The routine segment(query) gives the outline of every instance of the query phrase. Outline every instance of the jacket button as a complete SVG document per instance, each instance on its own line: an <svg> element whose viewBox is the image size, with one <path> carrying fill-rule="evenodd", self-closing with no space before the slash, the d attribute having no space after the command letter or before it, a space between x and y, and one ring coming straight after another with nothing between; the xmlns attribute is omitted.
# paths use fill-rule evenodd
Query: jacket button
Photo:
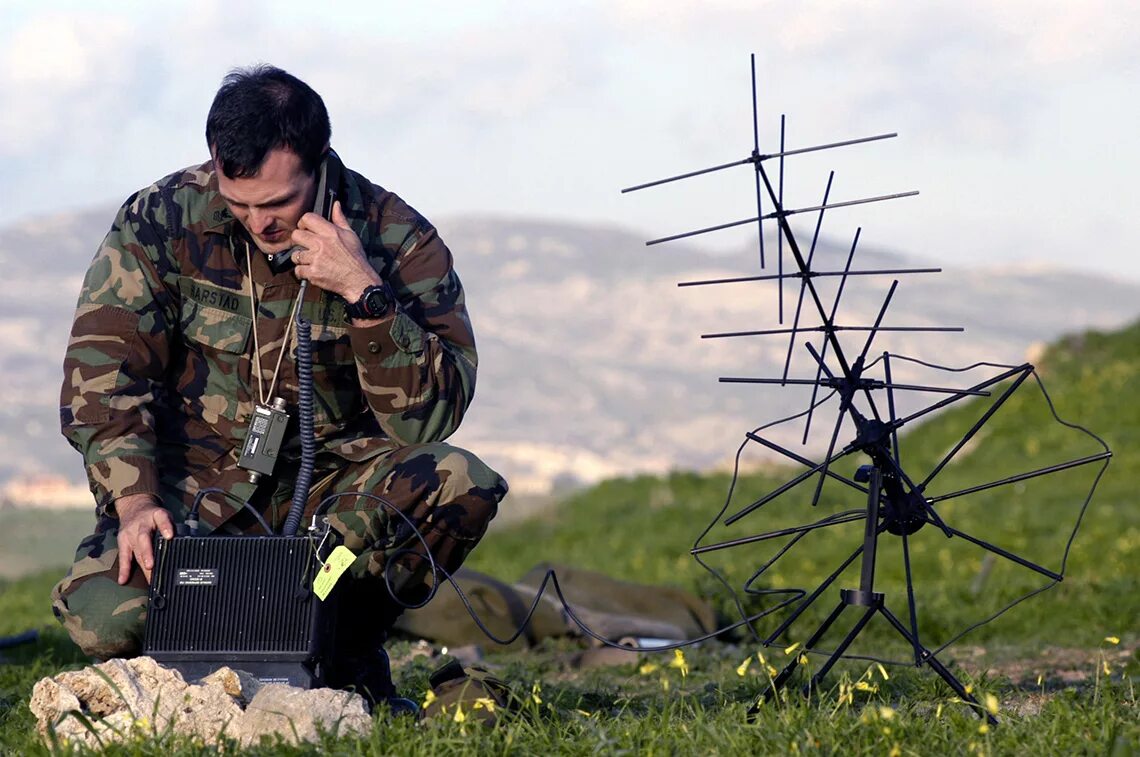
<svg viewBox="0 0 1140 757"><path fill-rule="evenodd" d="M379 353L381 348L379 344L375 341L370 341L368 344L368 351L373 354Z"/></svg>

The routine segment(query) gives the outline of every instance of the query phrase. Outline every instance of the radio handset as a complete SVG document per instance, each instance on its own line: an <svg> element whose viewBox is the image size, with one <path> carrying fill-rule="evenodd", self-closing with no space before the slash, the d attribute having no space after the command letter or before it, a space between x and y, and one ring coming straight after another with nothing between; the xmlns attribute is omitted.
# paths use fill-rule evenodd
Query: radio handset
<svg viewBox="0 0 1140 757"><path fill-rule="evenodd" d="M339 159L333 159L330 171L330 155L326 155L321 164L313 212L319 214L324 218L331 221L332 208L336 199L336 190L339 184ZM291 270L294 266L292 255L302 247L294 246L280 253L267 255L267 262L271 270L275 275Z"/></svg>

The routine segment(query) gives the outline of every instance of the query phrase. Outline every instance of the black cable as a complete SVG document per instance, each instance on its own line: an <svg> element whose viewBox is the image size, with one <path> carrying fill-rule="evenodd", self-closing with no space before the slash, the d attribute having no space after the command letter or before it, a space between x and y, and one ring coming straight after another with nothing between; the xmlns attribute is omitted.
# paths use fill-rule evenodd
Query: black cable
<svg viewBox="0 0 1140 757"><path fill-rule="evenodd" d="M423 552L407 547L397 549L387 557L383 578L388 595L403 609L416 609L427 605L439 590L442 581L449 582L475 624L489 639L503 645L510 644L521 636L531 621L547 589L551 587L567 615L584 634L605 646L626 649L630 647L596 633L579 617L566 597L553 569L546 572L526 613L515 631L507 637L499 637L482 621L456 579L437 564L423 534L411 518L388 499L368 492L340 492L326 496L317 507L316 516L321 517L338 498L350 496L375 502L402 521ZM758 645L768 648L781 648L781 643L761 637L752 623L789 606L809 593L806 588L758 589L753 586L780 555L769 561L749 577L742 588L745 595L757 597L790 595L773 606L754 613L745 610L741 596L722 573L694 554L696 561L729 591L740 616L739 620L695 638L653 647L640 647L637 651L668 651L715 639L732 630L747 627ZM412 603L401 599L392 585L393 562L410 554L426 559L431 577L430 589L422 601ZM740 473L740 458L750 439L746 436L735 456L733 473L725 502L694 542L695 549L728 510ZM990 622L1027 599L1046 590L1058 582L1053 581L1016 599L988 618L969 627L930 653L935 656L968 633ZM1061 572L1084 515L1107 464L1106 460L1081 508L1080 515L1067 543ZM835 395L833 390L806 410L760 426L752 431L753 436L771 427L802 417ZM1035 370L1034 375L1056 420L1066 426L1085 433L1103 445L1104 441L1084 427L1065 421L1059 417ZM896 665L914 664L912 660L897 660L879 656L844 654L845 659ZM834 651L804 647L799 653L830 656ZM981 366L1004 368L1008 366L990 363L978 363L964 369L944 368L949 371L962 371ZM943 367L899 355L893 357L935 368ZM822 524L850 513L837 513L818 521ZM195 506L205 494L220 490L207 489L199 493Z"/></svg>
<svg viewBox="0 0 1140 757"><path fill-rule="evenodd" d="M197 536L199 519L198 514L201 503L208 494L218 494L237 502L251 513L268 535L273 535L273 531L258 511L253 507L251 503L219 487L209 487L200 490L195 497L188 515L184 524L187 528L189 537Z"/></svg>
<svg viewBox="0 0 1140 757"><path fill-rule="evenodd" d="M295 483L292 501L282 532L286 537L296 534L303 516L315 465L316 446L314 432L314 400L312 358L311 323L303 314L303 305L308 281L302 279L298 296L300 304L296 319L297 341L296 360L298 380L299 432L301 451L301 460Z"/></svg>

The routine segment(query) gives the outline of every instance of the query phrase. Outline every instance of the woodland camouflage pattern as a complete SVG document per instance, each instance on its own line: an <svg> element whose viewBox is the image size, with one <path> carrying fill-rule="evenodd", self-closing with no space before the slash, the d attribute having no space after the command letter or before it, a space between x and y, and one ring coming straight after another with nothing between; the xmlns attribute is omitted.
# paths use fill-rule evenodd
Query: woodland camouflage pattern
<svg viewBox="0 0 1140 757"><path fill-rule="evenodd" d="M180 523L199 489L218 486L234 498L210 496L201 503L201 532L242 532L257 528L251 516L237 515L242 499L251 502L277 529L283 524L301 451L296 433L297 395L294 329L274 394L284 398L293 419L274 475L254 487L236 461L259 393L251 362L258 359L266 386L273 373L299 283L291 272L273 275L262 253L252 248L252 271L246 271L246 233L227 210L210 162L170 175L127 199L92 263L83 284L65 362L60 409L62 432L83 457L97 507L98 531L81 544L71 573L54 591L55 608L81 646L96 648L100 629L87 629L90 645L84 644L78 589L98 579L83 601L93 604L87 623L112 615L136 624L145 607L139 570L132 571L132 585L118 587L110 570L117 557L113 500L131 494L154 493ZM477 359L474 338L450 252L429 223L402 200L345 167L337 196L373 267L391 285L400 303L395 314L372 327L352 327L340 298L311 286L301 308L312 324L317 462L310 510L319 491L370 491L387 496L419 523L440 563L453 571L482 534L507 484L473 455L442 443L458 426L474 394ZM336 502L334 524L359 555L353 574L379 576L387 557L369 551L389 528L374 504L347 497ZM259 354L254 353L248 286L251 275L256 295ZM419 580L424 570L408 568Z"/></svg>

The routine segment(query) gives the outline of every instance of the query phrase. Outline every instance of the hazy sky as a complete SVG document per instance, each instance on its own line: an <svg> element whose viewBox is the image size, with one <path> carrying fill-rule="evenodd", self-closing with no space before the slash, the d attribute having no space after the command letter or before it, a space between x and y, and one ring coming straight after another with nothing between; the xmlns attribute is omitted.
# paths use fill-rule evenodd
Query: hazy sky
<svg viewBox="0 0 1140 757"><path fill-rule="evenodd" d="M1140 224L1136 222L1134 178L1140 168L1140 5L1133 0L912 2L613 0L594 2L292 2L82 0L0 1L0 225L75 207L111 204L160 176L205 158L204 117L222 75L233 66L265 60L299 75L324 95L333 119L334 144L348 164L401 195L431 218L479 211L622 225L654 237L754 214L752 178L747 167L623 197L622 186L745 157L752 148L749 53L757 53L762 151L776 150L780 113L787 113L789 148L896 130L900 138L787 162L787 206L817 204L830 168L837 171L832 200L917 189L921 196L858 209L832 211L826 229L844 239L861 223L866 242L940 260L946 265L977 261L1062 263L1140 280ZM737 247L752 237L746 228L705 236L710 246Z"/></svg>

